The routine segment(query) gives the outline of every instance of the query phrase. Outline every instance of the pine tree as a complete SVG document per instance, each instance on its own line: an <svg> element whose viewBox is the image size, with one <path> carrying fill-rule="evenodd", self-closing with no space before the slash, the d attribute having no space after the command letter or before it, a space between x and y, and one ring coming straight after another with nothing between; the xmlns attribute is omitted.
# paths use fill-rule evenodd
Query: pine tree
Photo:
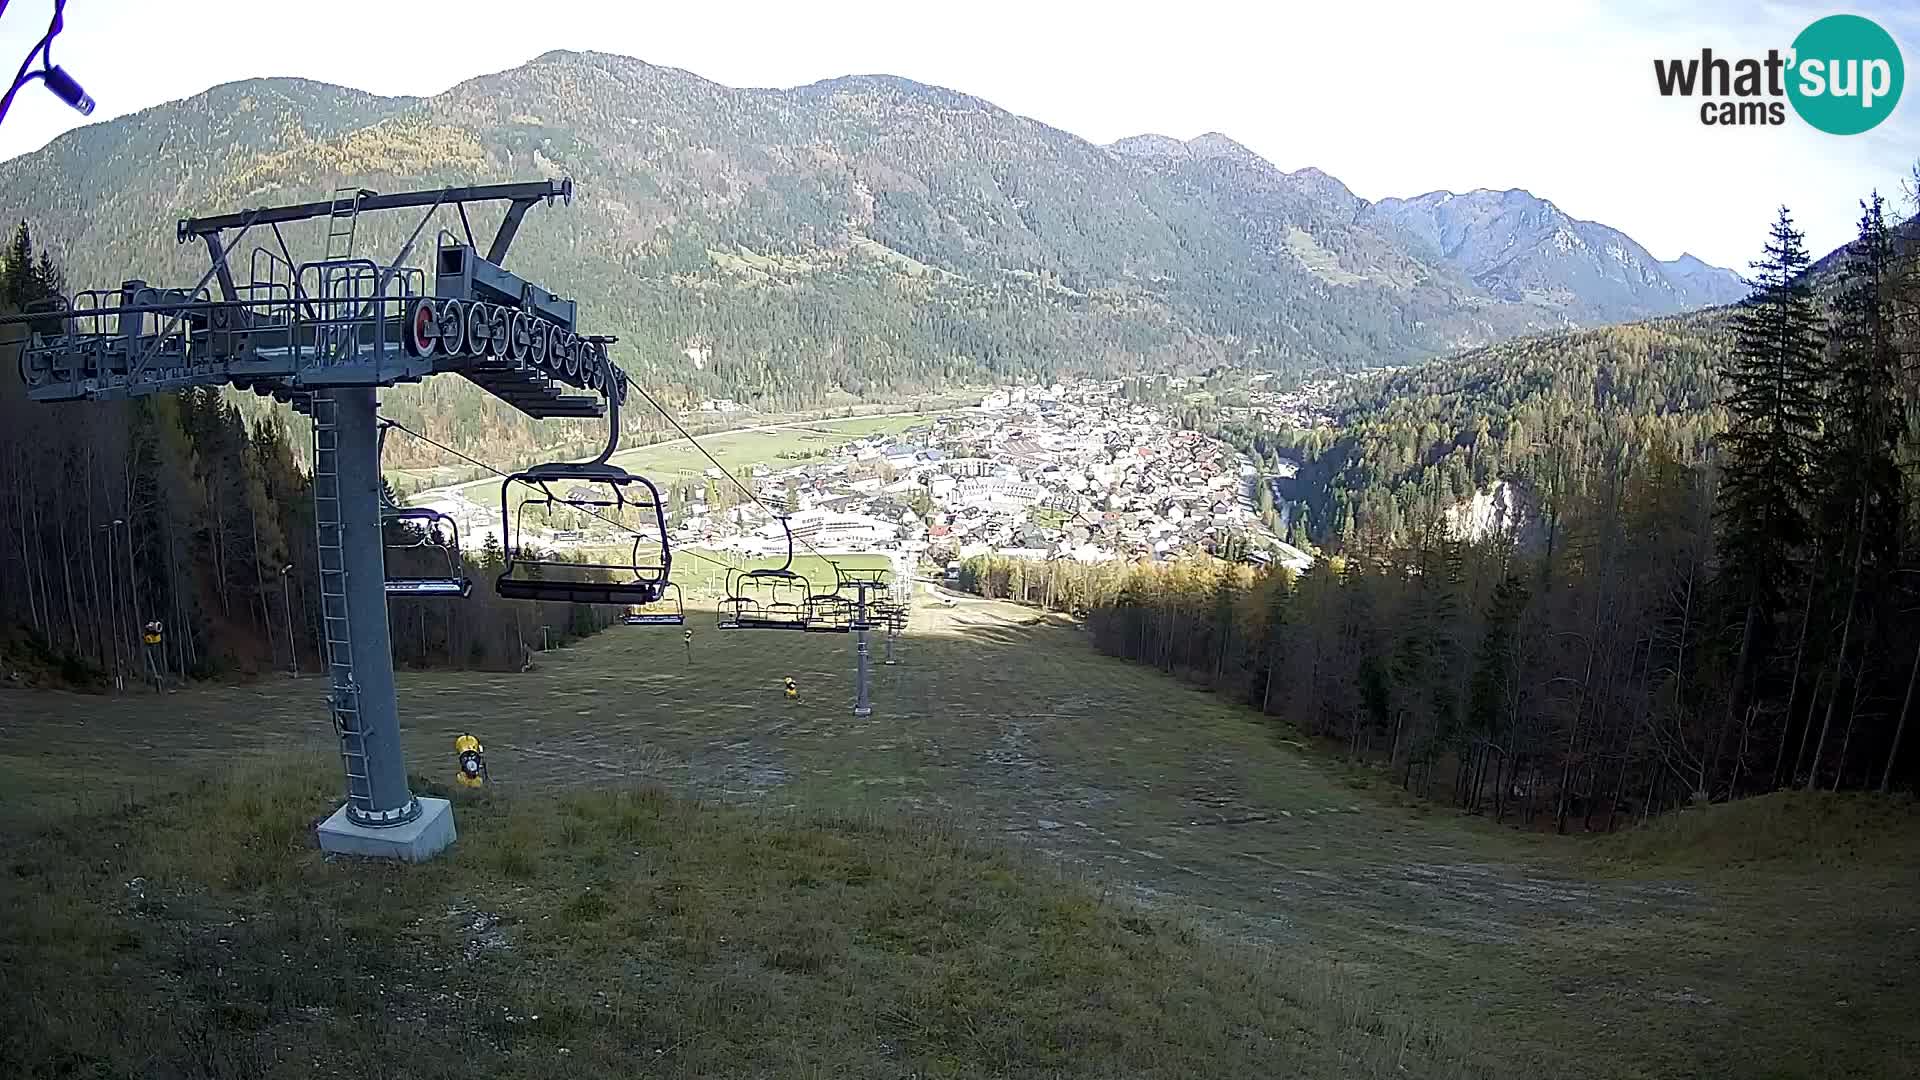
<svg viewBox="0 0 1920 1080"><path fill-rule="evenodd" d="M1719 579L1721 595L1739 631L1727 717L1729 724L1745 706L1750 673L1764 652L1803 565L1809 533L1810 471L1819 424L1821 372L1821 330L1806 272L1810 263L1802 237L1784 206L1770 233L1763 258L1755 264L1754 290L1735 316L1736 346L1724 369L1728 428L1719 441L1721 479L1717 500L1723 535Z"/></svg>
<svg viewBox="0 0 1920 1080"><path fill-rule="evenodd" d="M1817 446L1818 495L1815 512L1822 558L1836 568L1830 622L1841 630L1832 659L1827 699L1807 785L1815 785L1837 704L1851 681L1856 683L1871 646L1871 621L1861 621L1862 600L1879 594L1896 566L1899 550L1901 479L1897 457L1901 421L1897 387L1899 364L1886 314L1886 298L1893 254L1879 194L1864 203L1858 237L1848 253L1842 282L1835 300L1823 426Z"/></svg>
<svg viewBox="0 0 1920 1080"><path fill-rule="evenodd" d="M1266 591L1261 649L1262 661L1265 670L1259 701L1262 714L1271 713L1274 685L1282 660L1287 654L1294 590L1286 572L1276 569L1269 572L1261 585Z"/></svg>
<svg viewBox="0 0 1920 1080"><path fill-rule="evenodd" d="M1467 691L1467 725L1472 735L1483 743L1483 750L1472 758L1484 767L1484 758L1497 752L1503 760L1512 752L1507 745L1510 684L1515 675L1519 657L1518 629L1520 618L1531 597L1523 578L1509 571L1497 585L1486 609L1484 630ZM1482 786L1481 777L1468 783L1464 801L1472 810Z"/></svg>
<svg viewBox="0 0 1920 1080"><path fill-rule="evenodd" d="M65 296L67 288L64 272L53 260L49 252L42 250L33 276L35 288L42 298L61 298Z"/></svg>
<svg viewBox="0 0 1920 1080"><path fill-rule="evenodd" d="M17 227L13 240L6 252L4 270L0 275L0 297L13 310L23 310L28 303L41 298L40 276L37 272L29 224L22 220Z"/></svg>
<svg viewBox="0 0 1920 1080"><path fill-rule="evenodd" d="M477 565L484 570L498 570L504 563L504 552L498 536L495 532L489 531L485 535Z"/></svg>

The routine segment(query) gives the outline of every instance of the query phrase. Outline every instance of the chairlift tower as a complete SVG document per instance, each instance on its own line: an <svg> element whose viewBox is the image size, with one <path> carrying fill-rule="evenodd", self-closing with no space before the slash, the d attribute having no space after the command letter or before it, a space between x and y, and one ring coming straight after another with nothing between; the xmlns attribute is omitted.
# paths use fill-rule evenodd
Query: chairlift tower
<svg viewBox="0 0 1920 1080"><path fill-rule="evenodd" d="M886 595L889 588L884 569L866 568L845 569L836 567L838 588L853 590L855 595L852 629L856 636L856 696L853 715L862 718L870 716L872 712L869 689L870 651L868 634L875 624L877 599Z"/></svg>
<svg viewBox="0 0 1920 1080"><path fill-rule="evenodd" d="M820 633L850 633L856 636L856 695L853 715L864 719L872 714L869 688L870 652L868 633L878 624L889 631L887 664L892 664L892 632L904 624L904 605L883 601L890 588L884 568L846 568L828 559L836 574L833 591L815 594L808 579L792 569L794 537L787 517L779 517L786 540L786 557L782 567L728 572L724 596L719 603L717 627L721 630L781 630Z"/></svg>
<svg viewBox="0 0 1920 1080"><path fill-rule="evenodd" d="M896 663L894 652L896 637L907 628L908 607L912 594L912 580L896 560L893 587L898 598L886 603L880 617L887 630L885 664L890 667Z"/></svg>
<svg viewBox="0 0 1920 1080"><path fill-rule="evenodd" d="M615 416L628 391L626 374L606 359L607 338L578 334L576 304L506 270L502 264L527 211L539 203L571 202L571 179L384 194L353 188L337 190L330 200L178 221L176 239L204 243L210 266L190 288L158 287L139 279L76 293L64 307L50 304L0 322L28 324L18 366L31 401L114 400L203 386L232 386L287 403L312 418L314 498L329 706L345 774L345 803L317 830L323 850L421 861L453 842L455 831L449 803L410 793L400 738L386 604L377 390L442 374L458 374L534 418ZM423 211L405 244L385 263L354 253L359 215L392 210ZM280 226L313 219L326 219L324 257L296 263ZM440 209L457 209L463 235L440 229L431 254L432 275L407 263ZM473 237L467 206L500 202L508 207L483 256ZM234 254L249 236L256 238L242 283Z"/></svg>

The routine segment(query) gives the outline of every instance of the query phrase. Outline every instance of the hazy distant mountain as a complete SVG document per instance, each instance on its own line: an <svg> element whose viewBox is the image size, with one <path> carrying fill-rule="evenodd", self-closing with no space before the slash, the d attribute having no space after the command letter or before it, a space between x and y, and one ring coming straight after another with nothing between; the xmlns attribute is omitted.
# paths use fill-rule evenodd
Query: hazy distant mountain
<svg viewBox="0 0 1920 1080"><path fill-rule="evenodd" d="M1572 218L1550 202L1518 188L1499 192L1482 189L1466 193L1432 192L1409 199L1384 199L1364 211L1363 220L1399 233L1466 274L1501 300L1544 304L1564 310L1575 323L1610 322L1729 303L1747 292L1737 275L1686 256L1669 265L1656 259L1630 237L1608 226Z"/></svg>
<svg viewBox="0 0 1920 1080"><path fill-rule="evenodd" d="M1251 362L1270 366L1395 364L1550 327L1651 315L1732 299L1724 272L1685 260L1665 268L1619 232L1571 219L1521 191L1368 203L1319 170L1285 173L1221 134L1183 141L1144 135L1104 148L967 95L890 76L852 76L789 89L736 89L622 56L557 51L425 99L390 99L300 79L248 80L67 134L39 152L0 164L0 201L65 258L75 287L110 287L125 277L190 284L205 266L203 252L174 243L175 217L314 198L349 183L380 190L572 175L579 194L572 209L537 209L521 231L509 265L580 299L587 328L621 335L617 356L658 385L782 406L913 391L963 381ZM392 253L416 221L400 212L362 220L359 251ZM234 256L244 267L255 244L276 248L272 235L247 237ZM296 247L323 227L287 230ZM437 226L460 232L458 217L443 212Z"/></svg>
<svg viewBox="0 0 1920 1080"><path fill-rule="evenodd" d="M1749 291L1747 281L1735 271L1709 264L1688 253L1683 253L1679 259L1663 262L1662 266L1669 278L1682 283L1695 292L1720 297L1712 303L1728 303L1739 299Z"/></svg>

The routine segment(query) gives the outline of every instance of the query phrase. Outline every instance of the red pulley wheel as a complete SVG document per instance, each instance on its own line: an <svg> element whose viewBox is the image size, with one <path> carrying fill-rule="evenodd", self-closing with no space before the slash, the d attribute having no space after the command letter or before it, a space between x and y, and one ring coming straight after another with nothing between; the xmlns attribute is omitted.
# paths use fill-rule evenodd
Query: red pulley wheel
<svg viewBox="0 0 1920 1080"><path fill-rule="evenodd" d="M439 322L435 301L429 297L415 300L407 320L404 344L408 355L417 358L429 358L434 354L439 336Z"/></svg>

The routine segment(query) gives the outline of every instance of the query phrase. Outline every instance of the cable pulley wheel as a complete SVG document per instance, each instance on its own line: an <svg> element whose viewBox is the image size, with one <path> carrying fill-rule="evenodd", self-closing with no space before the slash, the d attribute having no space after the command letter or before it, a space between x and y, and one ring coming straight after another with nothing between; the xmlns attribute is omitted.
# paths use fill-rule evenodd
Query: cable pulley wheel
<svg viewBox="0 0 1920 1080"><path fill-rule="evenodd" d="M406 320L404 339L405 350L410 357L425 359L432 357L437 349L440 327L434 301L428 297L414 300Z"/></svg>
<svg viewBox="0 0 1920 1080"><path fill-rule="evenodd" d="M544 320L528 318L528 338L524 353L529 363L537 367L544 367L548 353L551 337L548 324Z"/></svg>
<svg viewBox="0 0 1920 1080"><path fill-rule="evenodd" d="M509 358L518 360L528 355L532 329L528 315L523 311L512 311L509 316L509 339L506 347Z"/></svg>
<svg viewBox="0 0 1920 1080"><path fill-rule="evenodd" d="M439 326L439 344L444 355L458 356L465 355L467 339L466 306L458 299L435 301Z"/></svg>
<svg viewBox="0 0 1920 1080"><path fill-rule="evenodd" d="M519 359L507 353L507 346L513 345L513 312L496 304L488 304L486 324L488 328L488 349L493 355L505 359Z"/></svg>
<svg viewBox="0 0 1920 1080"><path fill-rule="evenodd" d="M469 306L466 317L467 339L470 353L491 356L488 304L476 301Z"/></svg>

